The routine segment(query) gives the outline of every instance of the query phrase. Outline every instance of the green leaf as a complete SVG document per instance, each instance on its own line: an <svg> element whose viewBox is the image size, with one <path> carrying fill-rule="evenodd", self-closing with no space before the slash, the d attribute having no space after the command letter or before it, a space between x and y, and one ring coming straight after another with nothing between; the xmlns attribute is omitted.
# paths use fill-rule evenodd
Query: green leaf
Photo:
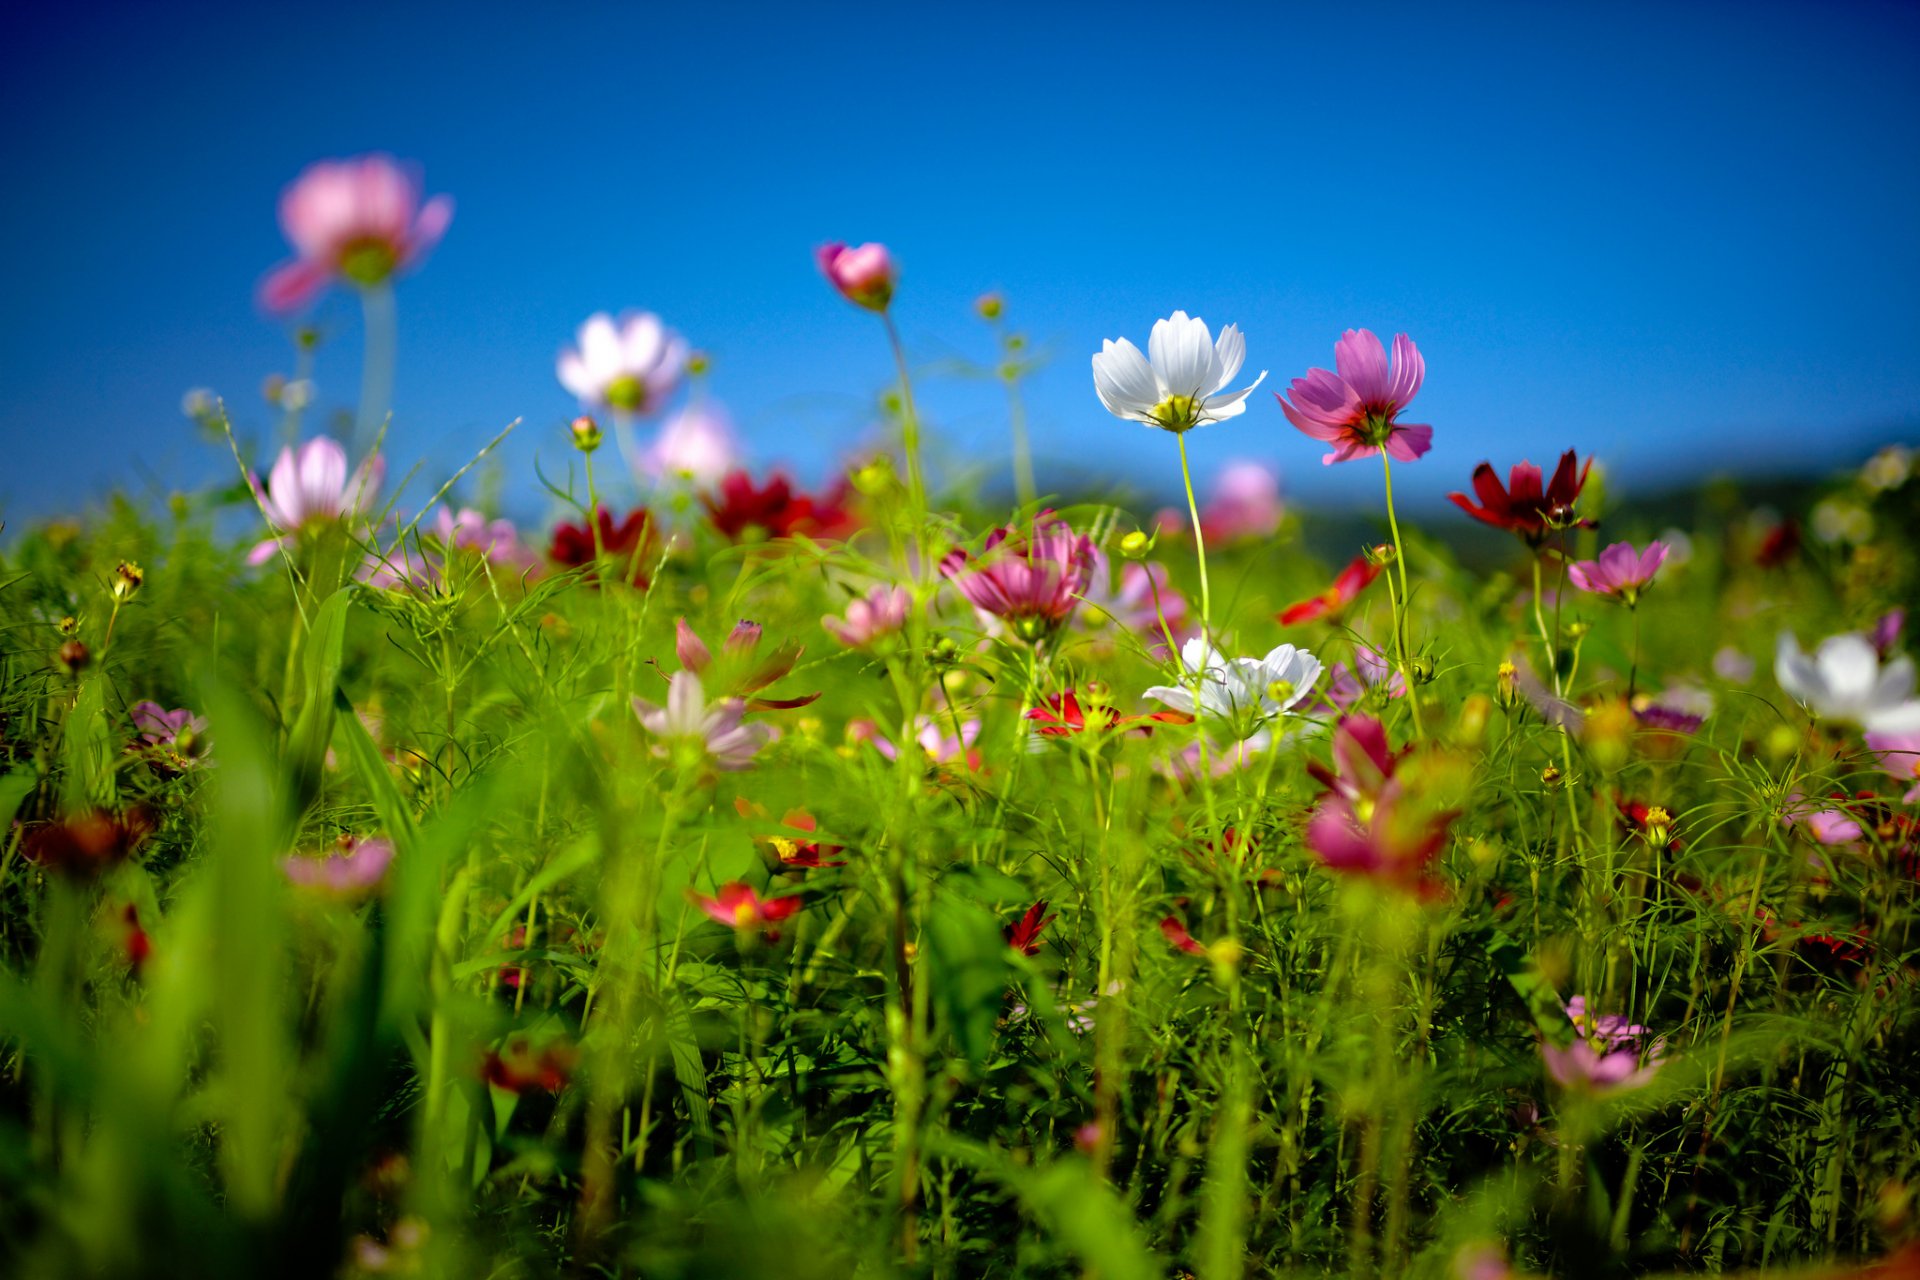
<svg viewBox="0 0 1920 1280"><path fill-rule="evenodd" d="M353 598L353 588L340 588L323 603L314 617L304 652L302 704L287 741L295 805L301 809L316 794L326 752L331 741L336 703L335 695L343 658L345 626Z"/></svg>
<svg viewBox="0 0 1920 1280"><path fill-rule="evenodd" d="M1001 1013L1004 994L1013 979L1008 947L997 917L976 902L948 892L937 892L926 924L928 944L927 964L935 998L962 1056L976 1069L984 1065L991 1053L995 1026Z"/></svg>

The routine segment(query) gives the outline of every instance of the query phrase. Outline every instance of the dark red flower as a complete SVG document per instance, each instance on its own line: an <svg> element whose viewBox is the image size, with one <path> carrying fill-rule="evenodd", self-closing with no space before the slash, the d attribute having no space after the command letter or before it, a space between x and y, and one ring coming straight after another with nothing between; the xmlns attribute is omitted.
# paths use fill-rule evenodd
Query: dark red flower
<svg viewBox="0 0 1920 1280"><path fill-rule="evenodd" d="M1294 625L1323 618L1345 609L1381 573L1381 567L1362 554L1344 568L1327 591L1288 607L1277 616L1282 625Z"/></svg>
<svg viewBox="0 0 1920 1280"><path fill-rule="evenodd" d="M1189 955L1204 957L1208 955L1207 949L1196 940L1176 916L1169 915L1159 922L1159 928L1166 940L1177 949Z"/></svg>
<svg viewBox="0 0 1920 1280"><path fill-rule="evenodd" d="M646 588L656 557L654 532L649 513L643 508L636 508L617 523L611 513L604 508L596 508L595 520L598 530L598 551L620 576L637 588ZM549 557L557 564L568 568L590 566L588 577L597 581L598 575L594 529L562 522L554 531Z"/></svg>
<svg viewBox="0 0 1920 1280"><path fill-rule="evenodd" d="M722 477L716 493L702 494L701 499L716 530L735 542L778 539L801 535L820 540L845 538L858 523L846 506L849 491L844 479L818 498L796 491L788 477L777 471L770 474L764 484L757 487L746 470L736 468Z"/></svg>
<svg viewBox="0 0 1920 1280"><path fill-rule="evenodd" d="M1593 521L1574 516L1573 509L1593 464L1590 457L1584 466L1578 465L1576 451L1568 450L1561 457L1551 480L1543 487L1541 470L1528 460L1512 466L1506 487L1501 484L1491 464L1483 461L1472 473L1472 483L1480 502L1477 506L1462 492L1448 495L1455 504L1478 521L1518 534L1535 546L1553 531L1573 527L1590 527Z"/></svg>
<svg viewBox="0 0 1920 1280"><path fill-rule="evenodd" d="M1798 556L1802 543L1801 527L1793 518L1786 518L1774 524L1763 537L1755 555L1756 564L1761 568L1776 569L1791 563Z"/></svg>
<svg viewBox="0 0 1920 1280"><path fill-rule="evenodd" d="M1054 917L1046 915L1047 900L1039 900L1028 909L1019 921L1005 927L1004 932L1009 947L1030 957L1037 954L1041 946L1041 932Z"/></svg>
<svg viewBox="0 0 1920 1280"><path fill-rule="evenodd" d="M755 838L772 851L782 871L798 871L835 868L846 865L844 859L834 860L831 856L845 852L844 846L823 843L813 837L817 829L817 821L803 810L792 810L783 817L781 825L800 835L778 835Z"/></svg>
<svg viewBox="0 0 1920 1280"><path fill-rule="evenodd" d="M124 860L153 829L153 820L146 810L136 807L118 815L97 810L35 828L25 838L22 849L27 859L43 867L77 877L90 877Z"/></svg>
<svg viewBox="0 0 1920 1280"><path fill-rule="evenodd" d="M481 1068L482 1077L488 1084L516 1094L533 1087L548 1093L556 1092L566 1084L579 1055L577 1049L563 1041L553 1041L536 1050L525 1036L510 1037L500 1048L488 1051Z"/></svg>

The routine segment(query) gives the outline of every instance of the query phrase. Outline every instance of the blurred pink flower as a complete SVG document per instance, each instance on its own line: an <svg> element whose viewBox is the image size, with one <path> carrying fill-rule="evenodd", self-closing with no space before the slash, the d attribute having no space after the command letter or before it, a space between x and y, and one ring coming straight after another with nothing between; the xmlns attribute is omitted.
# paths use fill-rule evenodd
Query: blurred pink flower
<svg viewBox="0 0 1920 1280"><path fill-rule="evenodd" d="M1149 650L1157 655L1166 654L1166 633L1169 629L1177 646L1198 632L1189 616L1187 601L1170 583L1166 570L1156 563L1121 561L1117 582L1111 570L1108 556L1095 550L1086 586L1080 594L1088 607L1078 615L1080 626L1102 629L1114 624L1145 639Z"/></svg>
<svg viewBox="0 0 1920 1280"><path fill-rule="evenodd" d="M1583 591L1618 599L1631 606L1637 603L1639 593L1651 582L1669 554L1669 546L1657 540L1649 543L1643 552L1636 552L1630 543L1622 542L1610 545L1594 560L1575 562L1568 566L1567 575L1573 585Z"/></svg>
<svg viewBox="0 0 1920 1280"><path fill-rule="evenodd" d="M695 400L664 423L639 460L642 470L652 479L679 479L704 487L714 485L739 464L739 452L730 417L722 406L711 400Z"/></svg>
<svg viewBox="0 0 1920 1280"><path fill-rule="evenodd" d="M1745 683L1752 679L1757 665L1754 660L1734 646L1726 645L1716 651L1713 657L1712 664L1715 674L1729 683Z"/></svg>
<svg viewBox="0 0 1920 1280"><path fill-rule="evenodd" d="M931 763L942 764L963 761L970 766L977 764L977 753L971 749L982 727L979 720L970 720L960 724L957 733L948 733L939 721L925 714L917 717L915 723L915 740ZM899 747L879 731L878 725L869 720L857 720L848 725L849 734L856 740L865 740L887 760L897 760Z"/></svg>
<svg viewBox="0 0 1920 1280"><path fill-rule="evenodd" d="M1034 644L1049 636L1068 618L1091 579L1095 553L1091 538L1075 533L1066 521L1044 511L1038 514L1029 529L999 528L989 535L978 559L971 559L965 550L956 548L941 561L940 571L978 612L1007 622L1021 640Z"/></svg>
<svg viewBox="0 0 1920 1280"><path fill-rule="evenodd" d="M282 230L297 253L296 260L273 269L260 286L260 302L271 311L284 313L305 304L336 279L362 287L380 284L399 271L416 264L439 241L453 216L453 199L442 194L422 203L418 172L381 153L352 159L323 161L310 165L282 194L278 211Z"/></svg>
<svg viewBox="0 0 1920 1280"><path fill-rule="evenodd" d="M395 853L391 843L383 839L360 839L344 835L334 850L324 857L288 856L281 863L288 880L299 887L343 898L355 897L373 890L385 875Z"/></svg>
<svg viewBox="0 0 1920 1280"><path fill-rule="evenodd" d="M490 563L519 573L538 566L541 557L520 542L514 524L503 518L490 519L471 507L454 512L442 506L424 529L431 545L419 546L411 540L367 555L356 575L357 580L379 589L391 589L405 584L424 591L441 584L446 554L456 551L471 552Z"/></svg>
<svg viewBox="0 0 1920 1280"><path fill-rule="evenodd" d="M797 896L762 898L749 885L733 882L721 886L712 897L688 891L688 899L719 924L736 929L757 929L786 920L800 909L803 900Z"/></svg>
<svg viewBox="0 0 1920 1280"><path fill-rule="evenodd" d="M277 535L257 545L248 556L248 564L261 564L282 548L289 537L307 528L365 514L376 497L384 475L384 460L378 455L367 458L349 477L345 450L338 442L321 436L295 448L284 447L270 472L264 490L254 478L255 493Z"/></svg>
<svg viewBox="0 0 1920 1280"><path fill-rule="evenodd" d="M1417 460L1431 449L1432 426L1398 422L1397 416L1419 392L1424 376L1424 363L1413 341L1405 334L1396 335L1391 369L1384 346L1374 333L1366 330L1347 330L1335 348L1337 374L1318 367L1292 382L1288 393L1276 393L1284 413L1298 431L1335 446L1322 460L1325 465L1374 455L1384 449L1391 457L1406 462Z"/></svg>
<svg viewBox="0 0 1920 1280"><path fill-rule="evenodd" d="M816 259L824 275L841 295L858 306L877 312L884 312L889 306L897 280L897 269L886 247L878 243L867 243L852 248L839 241L821 246L816 252Z"/></svg>
<svg viewBox="0 0 1920 1280"><path fill-rule="evenodd" d="M1617 1090L1638 1087L1651 1079L1657 1071L1660 1047L1657 1043L1643 1067L1639 1050L1630 1047L1597 1049L1585 1040L1576 1040L1564 1049L1542 1042L1541 1054L1548 1073L1561 1087L1601 1094Z"/></svg>
<svg viewBox="0 0 1920 1280"><path fill-rule="evenodd" d="M1589 1012L1585 996L1576 994L1565 1003L1564 1010L1569 1020L1582 1038L1599 1042L1605 1049L1613 1050L1632 1043L1649 1033L1647 1027L1631 1023L1622 1015L1594 1015Z"/></svg>
<svg viewBox="0 0 1920 1280"><path fill-rule="evenodd" d="M1344 663L1335 662L1329 671L1329 683L1324 695L1328 703L1342 711L1349 710L1375 688L1384 688L1386 698L1404 697L1406 688L1404 676L1393 668L1386 657L1367 645L1355 643L1355 665L1350 670Z"/></svg>
<svg viewBox="0 0 1920 1280"><path fill-rule="evenodd" d="M1277 530L1284 512L1279 475L1271 468L1257 461L1237 460L1228 463L1219 474L1208 502L1201 512L1201 527L1205 537L1223 542L1269 537Z"/></svg>
<svg viewBox="0 0 1920 1280"><path fill-rule="evenodd" d="M639 416L655 413L672 393L683 375L689 352L685 340L664 326L659 316L649 311L624 315L618 323L606 312L591 315L577 331L577 348L563 350L556 364L557 379L586 407Z"/></svg>
<svg viewBox="0 0 1920 1280"><path fill-rule="evenodd" d="M879 640L904 629L912 603L912 594L905 586L875 586L866 596L849 602L844 617L829 614L822 617L822 627L848 648L867 648Z"/></svg>
<svg viewBox="0 0 1920 1280"><path fill-rule="evenodd" d="M1920 730L1902 732L1870 732L1865 735L1866 745L1877 754L1878 766L1896 780L1904 784L1914 784L1912 789L1903 797L1907 803L1920 803Z"/></svg>
<svg viewBox="0 0 1920 1280"><path fill-rule="evenodd" d="M1881 660L1885 661L1899 642L1904 626L1907 611L1896 607L1881 617L1869 634L1869 639Z"/></svg>
<svg viewBox="0 0 1920 1280"><path fill-rule="evenodd" d="M693 744L721 772L736 772L749 768L760 749L777 736L772 726L744 723L745 701L729 697L708 705L699 674L683 670L672 675L664 708L635 696L631 704L643 727L654 736L668 741Z"/></svg>

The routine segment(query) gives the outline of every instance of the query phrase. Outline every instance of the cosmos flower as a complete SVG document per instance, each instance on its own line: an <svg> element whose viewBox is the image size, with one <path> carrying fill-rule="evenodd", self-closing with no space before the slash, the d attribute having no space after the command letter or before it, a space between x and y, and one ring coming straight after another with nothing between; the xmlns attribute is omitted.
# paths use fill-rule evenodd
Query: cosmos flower
<svg viewBox="0 0 1920 1280"><path fill-rule="evenodd" d="M1638 1050L1631 1047L1600 1049L1583 1039L1578 1039L1563 1049L1544 1042L1541 1046L1543 1062L1550 1077L1563 1088L1599 1094L1638 1087L1648 1082L1658 1070L1659 1049L1657 1045L1643 1066Z"/></svg>
<svg viewBox="0 0 1920 1280"><path fill-rule="evenodd" d="M1584 466L1578 465L1576 451L1568 449L1561 457L1552 478L1543 489L1541 469L1525 460L1511 468L1507 485L1503 486L1490 463L1483 461L1472 473L1472 483L1479 501L1477 505L1463 493L1451 493L1449 498L1470 516L1486 524L1518 534L1531 545L1538 545L1550 532L1573 527L1591 527L1593 521L1576 517L1573 510L1594 462L1590 457Z"/></svg>
<svg viewBox="0 0 1920 1280"><path fill-rule="evenodd" d="M118 813L96 809L33 827L25 834L20 848L26 859L41 867L77 878L88 878L127 859L155 828L154 818L146 809L137 806Z"/></svg>
<svg viewBox="0 0 1920 1280"><path fill-rule="evenodd" d="M1227 463L1220 473L1200 514L1202 532L1205 539L1223 544L1272 536L1278 528L1284 513L1278 473L1257 461L1238 460Z"/></svg>
<svg viewBox="0 0 1920 1280"><path fill-rule="evenodd" d="M847 647L857 649L869 648L881 639L904 630L912 604L912 593L904 586L881 585L873 588L863 597L855 599L848 604L844 616L826 615L821 619L822 627Z"/></svg>
<svg viewBox="0 0 1920 1280"><path fill-rule="evenodd" d="M989 535L978 558L957 547L940 562L940 571L979 613L1007 623L1019 639L1034 644L1050 636L1072 613L1091 577L1095 547L1088 536L1076 534L1067 522L1043 510L1028 529L998 528Z"/></svg>
<svg viewBox="0 0 1920 1280"><path fill-rule="evenodd" d="M716 401L697 398L666 421L640 456L641 469L651 478L679 479L701 486L715 485L739 463L739 450L729 415Z"/></svg>
<svg viewBox="0 0 1920 1280"><path fill-rule="evenodd" d="M521 544L514 523L503 518L489 518L469 507L454 511L442 505L424 530L432 545L420 548L403 541L385 551L370 552L356 575L357 580L383 590L406 584L425 589L440 584L447 553L469 552L490 563L518 572L535 567L538 555Z"/></svg>
<svg viewBox="0 0 1920 1280"><path fill-rule="evenodd" d="M1080 626L1091 628L1115 626L1142 638L1156 655L1164 657L1168 630L1178 645L1196 632L1185 599L1171 584L1164 566L1148 563L1121 560L1117 579L1105 554L1096 550L1082 597L1086 607L1076 614Z"/></svg>
<svg viewBox="0 0 1920 1280"><path fill-rule="evenodd" d="M763 485L755 485L748 472L737 467L722 476L716 491L700 495L714 528L733 542L753 542L804 535L817 540L842 539L854 530L858 522L846 506L849 496L844 480L816 498L798 491L788 477L779 471L771 472Z"/></svg>
<svg viewBox="0 0 1920 1280"><path fill-rule="evenodd" d="M260 301L267 309L281 314L299 308L337 279L362 288L380 285L399 271L417 264L443 235L453 216L453 199L442 194L422 203L418 173L387 155L373 154L351 159L312 163L282 194L278 210L282 230L297 254L296 260L274 269L261 284Z"/></svg>
<svg viewBox="0 0 1920 1280"><path fill-rule="evenodd" d="M564 1041L554 1040L536 1049L529 1037L522 1035L510 1036L501 1047L489 1050L482 1063L481 1077L487 1084L513 1094L519 1094L531 1089L553 1094L564 1087L579 1059L579 1049Z"/></svg>
<svg viewBox="0 0 1920 1280"><path fill-rule="evenodd" d="M956 732L949 732L933 717L924 714L917 717L915 723L915 741L930 762L936 765L963 762L969 767L979 767L979 753L972 749L982 727L980 720L969 720L960 724ZM899 748L869 720L855 720L848 725L849 734L856 740L867 742L887 760L897 760Z"/></svg>
<svg viewBox="0 0 1920 1280"><path fill-rule="evenodd" d="M1010 948L1030 957L1037 955L1042 944L1041 935L1045 927L1055 917L1047 915L1048 902L1040 899L1027 909L1019 921L1005 926L1003 932Z"/></svg>
<svg viewBox="0 0 1920 1280"><path fill-rule="evenodd" d="M1623 1015L1594 1015L1588 1010L1586 996L1575 994L1566 1003L1563 1010L1581 1038L1596 1042L1602 1048L1615 1049L1632 1043L1649 1033L1647 1027L1631 1023Z"/></svg>
<svg viewBox="0 0 1920 1280"><path fill-rule="evenodd" d="M713 896L700 895L689 890L688 899L719 924L738 930L753 930L780 923L797 913L803 903L799 896L761 898L748 884L731 882L721 886Z"/></svg>
<svg viewBox="0 0 1920 1280"><path fill-rule="evenodd" d="M1170 915L1163 918L1158 925L1160 931L1169 944L1179 951L1192 956L1205 957L1209 954L1207 948L1196 940L1176 916Z"/></svg>
<svg viewBox="0 0 1920 1280"><path fill-rule="evenodd" d="M643 508L636 508L618 522L604 507L595 510L599 549L610 564L636 588L646 588L657 557L654 547L654 529L648 512ZM588 580L599 582L594 529L564 522L555 527L548 555L552 561L563 567L589 567Z"/></svg>
<svg viewBox="0 0 1920 1280"><path fill-rule="evenodd" d="M758 752L778 735L771 726L742 721L748 705L739 698L724 698L709 706L699 674L682 670L671 677L665 707L635 696L632 707L646 731L665 742L691 744L716 770L735 773L749 768Z"/></svg>
<svg viewBox="0 0 1920 1280"><path fill-rule="evenodd" d="M1084 706L1075 690L1069 689L1057 694L1049 695L1040 706L1029 709L1024 717L1035 724L1033 732L1041 737L1072 737L1091 731L1124 730L1150 734L1154 723L1188 723L1191 717L1179 712L1159 712L1146 715L1118 716L1102 691L1096 698L1090 689Z"/></svg>
<svg viewBox="0 0 1920 1280"><path fill-rule="evenodd" d="M373 890L384 877L396 852L390 841L343 836L332 851L322 857L290 856L282 860L282 867L289 881L301 888L340 898L358 897Z"/></svg>
<svg viewBox="0 0 1920 1280"><path fill-rule="evenodd" d="M1216 343L1204 321L1177 310L1171 317L1154 323L1145 357L1128 339L1104 340L1101 352L1091 358L1097 395L1113 415L1176 433L1240 415L1245 411L1245 397L1267 376L1264 370L1250 386L1229 394L1224 388L1239 372L1245 357L1245 340L1236 325L1225 326Z"/></svg>
<svg viewBox="0 0 1920 1280"><path fill-rule="evenodd" d="M366 514L372 506L384 476L384 460L377 455L368 458L349 476L346 452L338 442L321 436L294 448L282 448L263 488L253 480L256 496L276 535L258 544L248 556L248 564L257 565L272 557L300 532Z"/></svg>
<svg viewBox="0 0 1920 1280"><path fill-rule="evenodd" d="M1404 334L1395 335L1392 369L1379 337L1365 329L1347 331L1335 346L1336 373L1314 367L1277 397L1287 418L1301 433L1335 446L1322 460L1325 465L1371 456L1384 449L1391 457L1406 462L1415 461L1431 449L1432 426L1398 422L1398 415L1421 389L1425 365L1414 343Z"/></svg>
<svg viewBox="0 0 1920 1280"><path fill-rule="evenodd" d="M1869 637L1847 632L1824 639L1812 655L1803 654L1794 635L1784 632L1779 636L1775 672L1779 686L1823 719L1854 724L1874 733L1909 733L1920 731L1920 701L1915 698L1915 668L1912 659L1903 656L1883 666Z"/></svg>
<svg viewBox="0 0 1920 1280"><path fill-rule="evenodd" d="M1904 798L1910 803L1920 802L1920 729L1901 732L1870 732L1865 735L1865 742L1869 749L1876 753L1877 764L1885 772L1903 785L1912 784L1913 788Z"/></svg>
<svg viewBox="0 0 1920 1280"><path fill-rule="evenodd" d="M1263 658L1226 659L1203 638L1195 637L1181 647L1182 685L1148 688L1145 695L1186 714L1196 713L1194 689L1184 682L1198 675L1200 711L1243 728L1242 738L1264 722L1286 714L1310 695L1322 672L1322 663L1309 652L1290 644L1277 646Z"/></svg>
<svg viewBox="0 0 1920 1280"><path fill-rule="evenodd" d="M1362 878L1429 898L1439 891L1430 877L1431 866L1444 845L1454 813L1437 811L1410 793L1399 779L1389 779L1372 795L1353 799L1336 792L1323 798L1308 821L1305 837L1308 848L1330 872Z"/></svg>
<svg viewBox="0 0 1920 1280"><path fill-rule="evenodd" d="M889 307L897 282L897 268L885 246L879 243L867 243L852 248L841 242L833 242L816 249L816 260L822 272L837 291L849 301L868 310L883 312Z"/></svg>
<svg viewBox="0 0 1920 1280"><path fill-rule="evenodd" d="M168 758L183 765L197 763L199 755L204 752L207 721L185 707L169 711L153 701L141 701L129 709L130 717L146 748L165 753Z"/></svg>
<svg viewBox="0 0 1920 1280"><path fill-rule="evenodd" d="M1337 662L1329 669L1327 687L1323 696L1326 702L1341 711L1348 711L1376 689L1383 690L1382 696L1389 699L1405 697L1406 688L1405 677L1379 652L1363 644L1355 643L1355 664L1351 670L1343 663Z"/></svg>
<svg viewBox="0 0 1920 1280"><path fill-rule="evenodd" d="M608 313L594 313L577 331L577 348L562 350L555 369L560 383L587 408L610 410L629 416L643 416L657 411L671 395L684 374L689 347L680 336L665 327L659 316L649 311L626 315L617 323Z"/></svg>
<svg viewBox="0 0 1920 1280"><path fill-rule="evenodd" d="M803 652L803 647L790 641L777 645L769 655L755 663L754 657L764 635L760 625L741 619L725 640L718 660L684 618L676 619L676 654L685 670L712 681L730 694L748 698L747 710L790 710L808 705L819 698L819 693L781 699L751 697L788 675Z"/></svg>
<svg viewBox="0 0 1920 1280"><path fill-rule="evenodd" d="M1637 604L1639 594L1649 585L1668 556L1669 548L1665 543L1656 540L1649 543L1644 551L1636 552L1630 543L1622 542L1610 545L1594 560L1572 562L1567 569L1568 580L1580 590L1616 599L1631 607Z"/></svg>
<svg viewBox="0 0 1920 1280"><path fill-rule="evenodd" d="M1325 592L1290 606L1277 615L1277 620L1284 626L1297 625L1341 614L1381 572L1381 566L1364 554L1354 558L1340 573Z"/></svg>

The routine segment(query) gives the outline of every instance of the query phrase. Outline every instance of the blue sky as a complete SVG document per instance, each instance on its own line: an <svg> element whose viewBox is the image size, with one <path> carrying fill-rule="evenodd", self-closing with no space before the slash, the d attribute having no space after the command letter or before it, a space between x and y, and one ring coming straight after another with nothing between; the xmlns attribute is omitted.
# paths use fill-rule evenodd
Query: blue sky
<svg viewBox="0 0 1920 1280"><path fill-rule="evenodd" d="M755 455L819 477L861 436L891 366L877 325L826 289L810 253L824 239L885 240L904 265L896 315L924 378L922 404L958 459L998 464L1007 430L992 389L937 374L944 361L990 354L971 300L1000 288L1014 322L1055 358L1029 389L1043 484L1057 466L1157 487L1176 479L1171 439L1106 417L1086 365L1103 336L1135 339L1174 307L1242 327L1270 389L1330 358L1343 327L1413 334L1429 370L1413 419L1436 425L1434 452L1404 474L1410 495L1436 501L1477 463L1592 449L1643 491L1723 465L1825 471L1885 439L1920 436L1920 145L1920 10L1899 4L1722 6L805 6L36 6L16 16L0 57L8 195L0 205L2 513L17 519L71 509L113 482L141 492L203 482L229 467L178 414L189 386L221 390L243 423L266 426L260 379L291 364L286 327L255 309L254 285L286 252L273 216L277 192L311 159L382 149L413 160L459 207L445 242L399 289L400 366L391 451L435 483L513 417L525 422L503 455L508 504L538 513L532 458L563 471L569 399L553 379L553 356L594 309L653 308L715 358L712 391L732 408ZM1191 438L1203 476L1234 456L1278 464L1295 499L1333 503L1370 497L1379 475L1366 463L1327 469L1262 389L1244 417ZM348 403L358 386L359 318L349 295L319 308L322 404Z"/></svg>

